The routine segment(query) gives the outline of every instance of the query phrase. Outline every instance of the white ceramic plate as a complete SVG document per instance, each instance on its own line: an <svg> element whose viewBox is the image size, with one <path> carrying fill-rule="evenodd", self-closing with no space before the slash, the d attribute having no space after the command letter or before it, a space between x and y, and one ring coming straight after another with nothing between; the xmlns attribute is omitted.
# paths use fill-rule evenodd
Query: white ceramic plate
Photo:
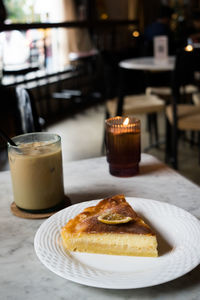
<svg viewBox="0 0 200 300"><path fill-rule="evenodd" d="M193 216L184 210L169 204L147 199L135 198L126 198L129 203L135 210L154 229L158 237L159 251L159 257L155 258L106 255L80 253L65 251L62 245L60 233L61 227L65 225L67 221L82 211L85 207L96 205L99 200L85 202L71 206L57 213L48 219L41 225L36 234L34 242L36 254L42 263L53 272L62 277L78 283L90 286L105 288L121 289L138 288L157 285L177 278L188 272L197 266L200 262L200 253L199 249L200 241L200 222Z"/></svg>

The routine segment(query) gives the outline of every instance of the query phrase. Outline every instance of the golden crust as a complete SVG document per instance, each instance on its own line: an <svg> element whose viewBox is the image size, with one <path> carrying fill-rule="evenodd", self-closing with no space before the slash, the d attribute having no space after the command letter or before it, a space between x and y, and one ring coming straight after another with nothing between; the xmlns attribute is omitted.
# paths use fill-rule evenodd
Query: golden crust
<svg viewBox="0 0 200 300"><path fill-rule="evenodd" d="M75 234L87 233L92 234L114 233L117 234L137 234L141 235L156 236L151 229L136 213L132 208L126 201L124 195L117 195L110 198L107 198L101 201L95 206L86 208L82 213L78 214L75 218L70 220L62 229L62 233ZM98 216L106 212L113 213L117 213L123 215L127 217L131 217L133 220L127 223L123 224L112 225L103 223L98 220Z"/></svg>

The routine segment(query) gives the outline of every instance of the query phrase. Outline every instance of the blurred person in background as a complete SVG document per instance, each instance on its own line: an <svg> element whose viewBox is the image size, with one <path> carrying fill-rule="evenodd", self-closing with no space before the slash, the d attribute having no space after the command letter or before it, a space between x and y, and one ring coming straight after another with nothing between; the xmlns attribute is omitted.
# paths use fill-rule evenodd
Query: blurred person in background
<svg viewBox="0 0 200 300"><path fill-rule="evenodd" d="M154 22L147 26L144 32L144 41L145 55L153 55L153 41L154 37L159 36L163 36L163 35L168 37L169 45L169 52L170 54L174 53L174 35L170 28L170 25L171 17L174 11L170 7L165 5L161 5L159 12L158 17Z"/></svg>

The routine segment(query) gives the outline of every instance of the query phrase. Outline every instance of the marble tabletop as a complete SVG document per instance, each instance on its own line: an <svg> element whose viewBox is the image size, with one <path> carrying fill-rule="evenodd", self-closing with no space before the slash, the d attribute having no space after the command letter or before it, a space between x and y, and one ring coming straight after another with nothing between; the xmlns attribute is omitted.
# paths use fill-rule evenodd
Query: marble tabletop
<svg viewBox="0 0 200 300"><path fill-rule="evenodd" d="M174 69L175 63L175 58L174 56L170 56L166 59L162 60L157 60L153 57L142 57L130 59L127 59L120 62L119 65L121 68L128 69L140 70L147 71L171 71Z"/></svg>
<svg viewBox="0 0 200 300"><path fill-rule="evenodd" d="M34 237L36 232L43 220L32 220L22 219L12 215L10 211L10 204L13 200L10 175L9 171L0 173L0 240L1 244L0 251L0 298L5 300L8 299L22 300L37 299L74 299L101 300L114 299L143 299L141 300L153 299L194 300L200 299L200 265L187 274L177 279L170 282L148 288L124 290L116 290L102 289L80 285L62 278L53 273L44 267L38 259L34 251ZM140 174L134 177L128 178L119 178L111 176L108 171L108 166L105 157L96 158L71 162L64 164L64 174L65 192L70 198L73 204L88 200L99 199L119 193L123 193L127 196L138 197L157 200L174 204L188 211L200 219L200 188L165 165L152 156L147 154L142 154L142 159L140 165Z"/></svg>

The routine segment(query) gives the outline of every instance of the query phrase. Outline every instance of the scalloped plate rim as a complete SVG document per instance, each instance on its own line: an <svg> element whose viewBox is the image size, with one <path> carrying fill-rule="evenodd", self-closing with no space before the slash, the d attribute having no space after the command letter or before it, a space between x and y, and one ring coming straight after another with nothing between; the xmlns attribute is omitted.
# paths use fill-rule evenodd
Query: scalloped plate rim
<svg viewBox="0 0 200 300"><path fill-rule="evenodd" d="M70 281L89 286L101 288L114 289L132 289L148 287L153 286L171 281L180 277L184 275L196 267L200 262L200 254L196 258L195 263L191 264L186 268L178 275L172 275L168 278L161 280L150 281L143 284L142 282L135 284L121 285L114 283L107 285L98 281L93 283L92 280L86 278L85 280L81 276L75 277L77 276L71 277L71 274L67 274L59 271L54 267L50 264L48 264L42 256L39 250L40 245L38 243L38 237L41 233L43 228L49 225L56 220L59 221L64 214L69 214L71 210L75 209L79 210L73 214L70 218L79 213L86 207L97 204L96 203L103 199L91 200L75 204L63 209L47 219L40 226L37 231L35 235L34 242L34 248L37 256L42 264L48 269L59 276ZM145 201L146 203L155 205L156 204L167 207L184 214L196 223L200 231L200 222L197 218L187 211L173 204L156 200L137 197L126 197L127 202L137 211L137 210L131 201L141 202ZM73 266L73 258L71 258L71 262ZM97 254L89 254L94 255L100 256ZM66 257L67 261L70 258ZM116 259L120 257L116 256ZM147 257L143 259L148 259Z"/></svg>

